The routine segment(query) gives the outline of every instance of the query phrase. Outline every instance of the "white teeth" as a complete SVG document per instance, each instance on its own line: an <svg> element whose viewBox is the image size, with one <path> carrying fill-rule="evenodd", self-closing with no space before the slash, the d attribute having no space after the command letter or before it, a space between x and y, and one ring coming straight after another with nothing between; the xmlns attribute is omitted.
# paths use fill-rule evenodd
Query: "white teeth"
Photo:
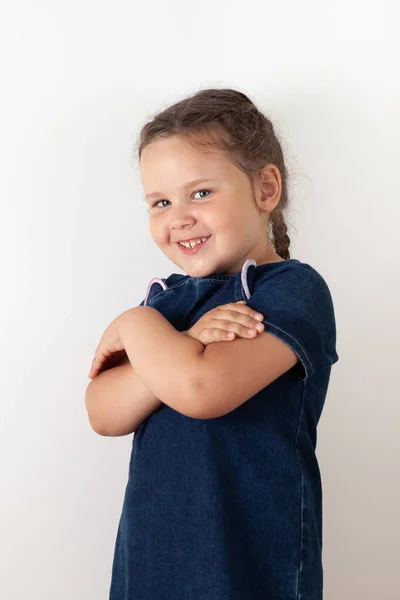
<svg viewBox="0 0 400 600"><path fill-rule="evenodd" d="M208 238L204 237L197 240L190 240L187 242L178 242L182 245L187 248L193 248L194 246L203 242Z"/></svg>

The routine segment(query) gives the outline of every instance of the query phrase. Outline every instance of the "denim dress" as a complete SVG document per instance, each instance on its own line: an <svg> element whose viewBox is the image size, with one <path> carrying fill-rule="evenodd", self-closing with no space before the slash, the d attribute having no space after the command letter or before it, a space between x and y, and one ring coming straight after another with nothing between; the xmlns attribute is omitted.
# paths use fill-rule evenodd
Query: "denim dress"
<svg viewBox="0 0 400 600"><path fill-rule="evenodd" d="M219 305L246 299L247 305L263 314L265 331L277 337L293 349L300 359L295 366L228 414L210 419L190 418L164 404L144 421L134 433L125 495L116 537L109 600L323 600L322 537L322 495L320 471L316 456L317 426L325 402L332 366L337 360L335 314L330 291L324 279L313 267L296 259L257 265L255 260L248 258L238 274L215 273L201 278L173 273L167 278L153 278L141 304L155 308L179 331L187 330L203 315Z"/></svg>

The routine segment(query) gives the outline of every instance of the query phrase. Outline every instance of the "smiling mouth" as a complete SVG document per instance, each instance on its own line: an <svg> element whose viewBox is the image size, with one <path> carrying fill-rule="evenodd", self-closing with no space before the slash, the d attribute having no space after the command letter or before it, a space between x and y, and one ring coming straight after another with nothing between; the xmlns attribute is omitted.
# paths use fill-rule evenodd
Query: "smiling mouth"
<svg viewBox="0 0 400 600"><path fill-rule="evenodd" d="M188 246L190 247L183 246L180 242L176 242L181 251L185 254L194 254L206 245L211 236L210 236L205 239L205 241L200 243L196 243L193 247Z"/></svg>

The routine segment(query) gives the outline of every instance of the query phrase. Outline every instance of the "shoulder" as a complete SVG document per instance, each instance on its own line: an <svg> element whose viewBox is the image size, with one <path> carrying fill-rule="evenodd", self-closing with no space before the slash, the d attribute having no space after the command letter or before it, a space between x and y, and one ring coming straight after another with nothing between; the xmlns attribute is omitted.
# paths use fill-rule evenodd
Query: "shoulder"
<svg viewBox="0 0 400 600"><path fill-rule="evenodd" d="M262 265L256 268L253 293L262 293L264 290L272 298L292 299L302 303L307 303L314 301L319 301L324 298L329 302L332 301L330 289L327 282L321 273L315 268L307 263L298 260L294 261L285 261L281 263L277 263L273 269L261 268L269 265Z"/></svg>
<svg viewBox="0 0 400 600"><path fill-rule="evenodd" d="M306 278L307 282L313 280L323 282L325 281L322 275L316 268L309 264L296 259L292 260L284 261L277 263L261 265L257 266L255 270L256 272L256 279L259 281L266 281L275 278L282 280L285 278L290 278L294 279L299 278Z"/></svg>

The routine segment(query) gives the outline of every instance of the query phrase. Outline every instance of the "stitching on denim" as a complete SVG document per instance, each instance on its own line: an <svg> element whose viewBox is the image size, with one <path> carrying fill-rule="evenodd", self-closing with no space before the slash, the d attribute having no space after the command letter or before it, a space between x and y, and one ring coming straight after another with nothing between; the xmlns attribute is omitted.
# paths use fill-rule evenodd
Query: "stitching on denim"
<svg viewBox="0 0 400 600"><path fill-rule="evenodd" d="M175 285L168 286L168 288L157 293L149 300L150 304L153 301L160 295L167 291L172 290L184 285L190 281L192 281L190 279L186 279L186 280L179 283L173 284ZM212 278L202 278L202 281L211 281L218 282L222 283L228 280L223 280Z"/></svg>
<svg viewBox="0 0 400 600"><path fill-rule="evenodd" d="M153 296L149 301L150 302L151 302L157 298L157 297L165 292L176 288L181 286L185 284L189 280L186 280L184 281L171 286L167 286L169 287L165 289L160 291Z"/></svg>
<svg viewBox="0 0 400 600"><path fill-rule="evenodd" d="M304 357L306 360L310 370L310 376L314 374L313 368L311 363L307 356L305 350L301 344L292 336L288 333L272 323L271 323L265 319L264 318L263 322L272 327L276 329L285 335L292 340L295 344L295 345L299 346L303 353L304 353Z"/></svg>
<svg viewBox="0 0 400 600"><path fill-rule="evenodd" d="M168 285L168 288L159 292L154 296L151 301L153 300L165 291L171 290L179 287L184 285L190 281L196 283L195 278L188 278L181 282L172 285ZM201 277L201 281L209 281L218 282L222 283L228 281L232 278L238 274L228 275L224 276L224 274L221 274L221 278L223 276L223 279L210 277L202 278ZM295 265L298 266L298 263L288 263L288 261L282 261L279 269L277 268L275 272L271 273L271 277L281 272L282 267L287 268L291 265L297 264ZM243 294L243 290L241 290L243 299L248 300L245 294ZM301 267L306 263L300 263ZM298 261L298 259L292 259L290 260ZM256 266L262 266L261 264Z"/></svg>
<svg viewBox="0 0 400 600"><path fill-rule="evenodd" d="M297 587L297 592L296 596L297 600L301 600L301 589L300 591L302 573L303 565L303 555L304 533L304 480L303 473L297 447L298 438L303 415L304 401L306 384L307 383L303 382L303 390L301 399L301 403L297 429L295 441L295 449L298 460L301 478L301 496L300 519L301 524L300 527L300 537L299 560L298 578Z"/></svg>

